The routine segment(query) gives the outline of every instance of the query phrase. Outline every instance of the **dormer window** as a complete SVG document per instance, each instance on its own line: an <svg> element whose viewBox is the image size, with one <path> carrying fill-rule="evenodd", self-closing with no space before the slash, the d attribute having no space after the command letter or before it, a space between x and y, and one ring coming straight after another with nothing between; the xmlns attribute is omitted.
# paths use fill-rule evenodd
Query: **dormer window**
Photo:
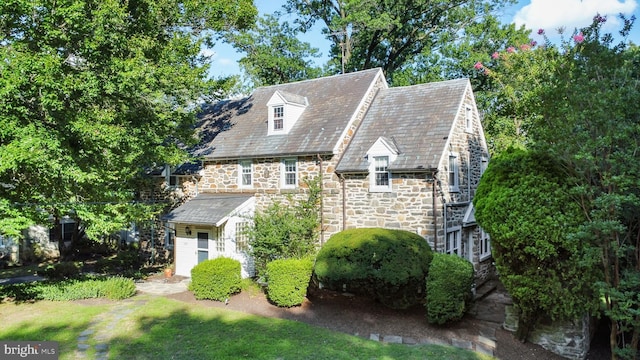
<svg viewBox="0 0 640 360"><path fill-rule="evenodd" d="M284 135L289 133L309 104L306 97L277 90L275 92L267 103L268 111L268 135Z"/></svg>
<svg viewBox="0 0 640 360"><path fill-rule="evenodd" d="M390 164L397 158L399 152L397 145L394 140L390 138L380 137L371 147L367 153L367 157L369 162L369 177L370 181L369 192L392 192L392 175L389 169Z"/></svg>
<svg viewBox="0 0 640 360"><path fill-rule="evenodd" d="M284 129L284 106L276 106L274 107L273 108L273 130L276 131L280 131Z"/></svg>
<svg viewBox="0 0 640 360"><path fill-rule="evenodd" d="M389 187L389 180L390 176L388 170L389 160L389 156L375 156L374 159L374 163L375 185L377 187Z"/></svg>

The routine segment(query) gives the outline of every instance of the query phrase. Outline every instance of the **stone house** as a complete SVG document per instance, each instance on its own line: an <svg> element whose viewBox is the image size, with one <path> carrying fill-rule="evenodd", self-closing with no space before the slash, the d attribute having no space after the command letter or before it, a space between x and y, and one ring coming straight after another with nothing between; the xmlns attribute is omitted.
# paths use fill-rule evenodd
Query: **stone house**
<svg viewBox="0 0 640 360"><path fill-rule="evenodd" d="M258 88L248 97L204 106L197 128L201 142L190 152L200 162L165 171L166 183L176 187L184 198L182 204L163 217L175 236L175 256L176 274L190 277L190 270L200 261L221 256L236 258L243 263L243 276L253 276L253 265L246 251L248 242L241 230L250 224L251 215L277 201L286 201L287 196L304 196L306 189L302 179L321 176L322 199L320 244L342 229L361 227L381 227L407 230L421 234L434 250L463 256L473 263L479 278L484 278L491 267L489 239L475 223L471 201L488 159L488 151L473 93L468 78L404 87L389 88L380 68L356 72L286 84Z"/></svg>

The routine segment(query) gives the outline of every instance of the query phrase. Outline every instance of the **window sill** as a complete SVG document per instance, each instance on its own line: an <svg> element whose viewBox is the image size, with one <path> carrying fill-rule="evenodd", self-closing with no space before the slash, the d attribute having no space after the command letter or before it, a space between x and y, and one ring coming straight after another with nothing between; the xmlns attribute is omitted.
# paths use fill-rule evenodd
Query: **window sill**
<svg viewBox="0 0 640 360"><path fill-rule="evenodd" d="M369 188L369 192L374 193L391 193L392 191L392 189L390 188Z"/></svg>
<svg viewBox="0 0 640 360"><path fill-rule="evenodd" d="M488 254L486 255L481 255L479 258L479 262L483 262L492 258L492 254Z"/></svg>

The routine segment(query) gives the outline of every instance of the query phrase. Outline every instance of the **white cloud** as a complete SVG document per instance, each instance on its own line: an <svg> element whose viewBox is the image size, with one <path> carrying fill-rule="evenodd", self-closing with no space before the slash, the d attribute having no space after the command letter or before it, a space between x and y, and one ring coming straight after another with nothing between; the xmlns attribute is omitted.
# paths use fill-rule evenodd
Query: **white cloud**
<svg viewBox="0 0 640 360"><path fill-rule="evenodd" d="M536 31L541 28L549 33L558 28L563 27L570 33L575 28L585 27L591 24L593 17L597 14L603 16L607 16L607 27L616 28L618 23L617 16L620 13L630 16L637 9L638 4L637 0L532 0L529 4L522 7L514 16L513 21L517 26L523 25L527 28Z"/></svg>
<svg viewBox="0 0 640 360"><path fill-rule="evenodd" d="M214 57L217 53L212 49L203 47L202 49L201 47L200 55L210 57Z"/></svg>
<svg viewBox="0 0 640 360"><path fill-rule="evenodd" d="M236 61L232 59L228 58L221 58L217 60L217 63L223 66L235 65L236 63Z"/></svg>

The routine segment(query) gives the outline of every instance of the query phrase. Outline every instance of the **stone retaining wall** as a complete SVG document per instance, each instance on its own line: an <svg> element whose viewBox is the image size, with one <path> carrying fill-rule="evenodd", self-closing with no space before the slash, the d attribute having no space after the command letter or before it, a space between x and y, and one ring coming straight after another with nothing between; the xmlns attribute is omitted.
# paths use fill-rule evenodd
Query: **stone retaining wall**
<svg viewBox="0 0 640 360"><path fill-rule="evenodd" d="M591 335L593 330L590 317L585 315L583 318L573 321L554 322L546 324L539 322L534 328L528 336L527 341L539 345L545 349L568 359L582 360L585 359L589 351L591 340ZM512 305L505 306L505 321L503 326L507 331L515 332L518 325L518 313L516 308Z"/></svg>

